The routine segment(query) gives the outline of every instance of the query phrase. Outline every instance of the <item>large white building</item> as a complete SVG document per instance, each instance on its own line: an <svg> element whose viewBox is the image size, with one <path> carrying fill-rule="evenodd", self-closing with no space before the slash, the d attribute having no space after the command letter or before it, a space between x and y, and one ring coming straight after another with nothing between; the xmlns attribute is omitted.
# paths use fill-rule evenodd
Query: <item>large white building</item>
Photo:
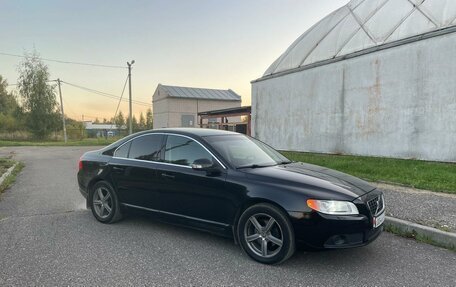
<svg viewBox="0 0 456 287"><path fill-rule="evenodd" d="M252 82L252 115L253 135L279 149L327 153L338 153L445 161L456 161L456 0L353 0L316 24L301 36L273 63L261 78Z"/></svg>

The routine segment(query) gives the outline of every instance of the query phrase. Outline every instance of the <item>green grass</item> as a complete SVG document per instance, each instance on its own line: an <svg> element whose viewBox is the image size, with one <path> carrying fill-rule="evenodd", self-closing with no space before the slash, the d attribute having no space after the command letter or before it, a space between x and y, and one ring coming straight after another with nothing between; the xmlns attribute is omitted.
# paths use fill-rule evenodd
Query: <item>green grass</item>
<svg viewBox="0 0 456 287"><path fill-rule="evenodd" d="M24 164L20 162L18 162L16 166L12 172L0 185L0 194L4 191L15 182L16 178L16 177L23 168L24 166ZM11 164L10 167L17 163L9 159L0 158L0 163L5 160ZM3 173L4 172L0 172L1 176Z"/></svg>
<svg viewBox="0 0 456 287"><path fill-rule="evenodd" d="M295 161L299 161L322 166L341 171L364 179L373 182L384 182L403 185L421 189L425 189L438 192L442 192L456 194L456 164L446 163L430 162L415 160L406 160L386 158L366 157L362 156L330 155L295 152L281 152L288 158Z"/></svg>
<svg viewBox="0 0 456 287"><path fill-rule="evenodd" d="M14 161L13 161L8 158L0 158L0 176L4 174L10 167L14 165Z"/></svg>
<svg viewBox="0 0 456 287"><path fill-rule="evenodd" d="M62 141L18 141L0 140L0 147L17 146L98 146L96 145L102 146L109 145L119 139L117 138L110 138L106 139L102 138L88 138L81 140L69 140L66 144Z"/></svg>
<svg viewBox="0 0 456 287"><path fill-rule="evenodd" d="M440 247L456 252L456 246L452 245L445 245L438 242L426 236L418 234L414 231L410 232L397 227L392 225L385 224L384 229L386 231L393 234L407 238L414 239L417 241L424 243L429 244Z"/></svg>

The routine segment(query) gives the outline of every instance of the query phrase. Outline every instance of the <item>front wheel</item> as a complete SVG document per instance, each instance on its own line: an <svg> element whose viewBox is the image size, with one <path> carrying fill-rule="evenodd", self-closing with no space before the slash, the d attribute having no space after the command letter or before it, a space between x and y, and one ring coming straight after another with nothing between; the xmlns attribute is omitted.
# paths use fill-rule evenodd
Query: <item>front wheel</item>
<svg viewBox="0 0 456 287"><path fill-rule="evenodd" d="M237 235L242 249L252 258L260 263L269 264L277 264L283 262L293 255L295 248L295 240L293 228L286 214L274 205L261 203L254 205L246 209L240 217L237 227Z"/></svg>
<svg viewBox="0 0 456 287"><path fill-rule="evenodd" d="M93 214L95 218L99 221L103 223L113 223L121 219L122 216L117 196L113 188L109 183L104 181L100 181L95 184L92 189L91 195L90 206Z"/></svg>

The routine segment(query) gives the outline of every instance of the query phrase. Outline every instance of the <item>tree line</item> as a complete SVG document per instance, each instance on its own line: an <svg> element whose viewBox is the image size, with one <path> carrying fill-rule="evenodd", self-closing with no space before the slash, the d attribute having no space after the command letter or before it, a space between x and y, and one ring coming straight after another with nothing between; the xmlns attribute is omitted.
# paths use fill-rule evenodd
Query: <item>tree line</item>
<svg viewBox="0 0 456 287"><path fill-rule="evenodd" d="M62 131L61 113L60 106L57 102L56 97L56 83L50 79L50 75L48 67L43 63L36 51L30 53L26 53L23 61L19 64L18 68L19 76L17 80L17 88L15 92L7 92L8 82L0 74L0 132L7 133L11 133L19 131L27 131L36 139L47 139L52 132ZM152 112L149 107L144 117L143 113L140 114L139 121L133 115L132 122L133 130L140 130L151 129L153 125ZM120 111L115 117L109 120L103 119L103 123L109 124L113 124L120 128L129 125L128 118ZM84 129L83 123L67 117L66 116L67 130L74 131L78 138L84 135L84 133L78 132ZM94 123L101 123L97 118Z"/></svg>
<svg viewBox="0 0 456 287"><path fill-rule="evenodd" d="M134 131L145 130L153 128L153 117L151 109L149 108L146 113L146 117L141 111L138 121L135 115L132 116L132 127ZM121 110L117 115L109 120L103 118L101 122L97 117L93 122L95 124L111 124L115 125L119 128L124 127L129 128L129 116L124 116Z"/></svg>

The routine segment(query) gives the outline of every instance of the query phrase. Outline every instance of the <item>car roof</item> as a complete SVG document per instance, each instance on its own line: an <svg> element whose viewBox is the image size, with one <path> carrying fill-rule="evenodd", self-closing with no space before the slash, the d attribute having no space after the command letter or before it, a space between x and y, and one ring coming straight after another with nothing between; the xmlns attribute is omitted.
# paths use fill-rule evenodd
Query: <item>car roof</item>
<svg viewBox="0 0 456 287"><path fill-rule="evenodd" d="M99 150L104 153L104 152L112 150L116 148L126 142L136 137L143 135L156 133L177 134L189 136L195 138L201 138L209 136L234 135L239 135L239 133L228 131L212 129L204 128L162 128L160 129L148 130L135 133L127 136Z"/></svg>
<svg viewBox="0 0 456 287"><path fill-rule="evenodd" d="M213 129L205 128L164 128L160 129L156 129L149 132L158 132L171 133L187 135L192 135L200 137L212 136L223 135L236 135L239 133L229 131Z"/></svg>

